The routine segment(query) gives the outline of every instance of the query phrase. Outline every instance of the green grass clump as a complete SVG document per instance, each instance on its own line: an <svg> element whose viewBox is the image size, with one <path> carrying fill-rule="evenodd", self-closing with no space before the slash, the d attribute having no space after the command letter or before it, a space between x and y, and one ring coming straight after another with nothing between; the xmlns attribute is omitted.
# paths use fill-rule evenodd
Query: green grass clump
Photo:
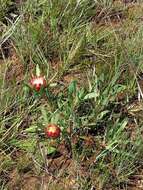
<svg viewBox="0 0 143 190"><path fill-rule="evenodd" d="M130 178L141 170L142 166L143 145L142 130L143 119L142 114L143 107L142 100L143 96L142 91L142 23L140 19L142 7L142 2L139 7L136 3L131 7L118 2L109 1L79 0L81 1L69 0L46 1L40 0L29 0L13 4L13 1L2 1L2 10L0 14L0 21L3 28L1 33L0 46L0 72L0 100L1 104L0 109L0 179L0 183L1 189L13 189L20 188L25 189L25 185L23 181L27 180L27 188L31 178L35 181L34 188L39 188L39 183L41 188L56 189L55 184L66 189L91 189L95 188L100 189L123 189L130 188ZM31 88L30 80L32 76L37 74L44 75L48 84L38 92ZM61 129L61 136L56 139L50 139L45 137L44 130L49 123L57 124ZM16 11L13 16L9 11L11 4L15 5ZM134 17L130 15L131 8L134 13Z"/></svg>

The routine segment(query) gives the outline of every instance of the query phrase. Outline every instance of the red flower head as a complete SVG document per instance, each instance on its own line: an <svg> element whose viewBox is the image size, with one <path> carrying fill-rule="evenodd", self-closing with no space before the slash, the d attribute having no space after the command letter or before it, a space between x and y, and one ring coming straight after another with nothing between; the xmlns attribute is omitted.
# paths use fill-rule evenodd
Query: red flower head
<svg viewBox="0 0 143 190"><path fill-rule="evenodd" d="M36 89L34 90L39 91L42 87L46 87L46 81L45 77L39 76L35 76L37 77L33 77L30 81L30 83L33 89Z"/></svg>
<svg viewBox="0 0 143 190"><path fill-rule="evenodd" d="M62 129L58 128L60 127L55 124L49 124L45 129L45 136L51 138L58 138L60 136L61 130Z"/></svg>

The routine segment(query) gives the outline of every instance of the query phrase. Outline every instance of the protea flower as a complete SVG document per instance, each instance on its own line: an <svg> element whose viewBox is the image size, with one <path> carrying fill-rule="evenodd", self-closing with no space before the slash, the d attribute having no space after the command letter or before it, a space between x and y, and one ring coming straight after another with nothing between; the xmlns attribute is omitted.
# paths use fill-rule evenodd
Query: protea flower
<svg viewBox="0 0 143 190"><path fill-rule="evenodd" d="M40 91L40 89L46 87L46 83L47 85L46 81L45 76L37 76L33 77L30 81L31 87L37 91Z"/></svg>
<svg viewBox="0 0 143 190"><path fill-rule="evenodd" d="M55 124L49 124L45 129L45 136L51 138L58 138L60 136L61 130L59 126Z"/></svg>

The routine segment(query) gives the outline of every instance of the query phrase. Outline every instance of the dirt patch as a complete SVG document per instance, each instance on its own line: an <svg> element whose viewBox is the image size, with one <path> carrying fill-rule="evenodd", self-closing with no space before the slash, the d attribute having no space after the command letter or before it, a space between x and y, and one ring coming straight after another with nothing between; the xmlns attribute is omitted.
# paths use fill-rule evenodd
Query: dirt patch
<svg viewBox="0 0 143 190"><path fill-rule="evenodd" d="M4 59L5 60L1 59L1 67L6 69L1 69L4 70L5 70L4 76L3 77L5 78L6 86L9 86L11 84L19 85L24 79L25 77L25 73L28 72L31 74L32 73L34 68L35 68L34 65L29 63L27 65L26 63L24 64L19 57L16 52L14 48L10 45L5 47L6 48L5 50L3 49L5 56L4 54Z"/></svg>
<svg viewBox="0 0 143 190"><path fill-rule="evenodd" d="M115 24L117 24L121 22L125 19L126 19L126 15L124 10L106 10L102 9L104 10L99 10L96 15L92 18L92 22L99 25L105 25L110 23Z"/></svg>
<svg viewBox="0 0 143 190"><path fill-rule="evenodd" d="M1 45L0 50L0 60L3 60L3 58L6 59L10 57L11 55L11 50L12 46L10 41L8 39L6 42Z"/></svg>
<svg viewBox="0 0 143 190"><path fill-rule="evenodd" d="M5 81L11 82L15 81L17 84L21 81L23 80L24 76L24 66L20 61L15 52L13 52L13 53L10 59L11 59L11 62L8 66L5 79L7 80Z"/></svg>
<svg viewBox="0 0 143 190"><path fill-rule="evenodd" d="M133 3L137 3L137 0L123 0L123 3L128 4Z"/></svg>
<svg viewBox="0 0 143 190"><path fill-rule="evenodd" d="M142 168L134 175L133 175L129 178L128 185L129 189L134 190L142 190L143 188L143 168Z"/></svg>
<svg viewBox="0 0 143 190"><path fill-rule="evenodd" d="M80 185L78 178L85 179L89 177L88 167L93 161L94 163L95 156L90 159L84 158L83 160L81 157L81 162L80 164L73 158L70 155L69 148L68 150L67 145L64 140L58 147L57 152L58 150L61 154L57 157L53 157L47 156L46 163L47 161L47 163L43 165L44 171L40 171L39 173L33 168L35 167L30 165L31 169L26 169L31 162L32 164L32 160L23 152L19 152L17 151L13 152L12 157L17 162L17 166L12 168L14 169L10 171L9 170L9 174L7 176L7 182L6 187L10 190L21 190L19 189L28 190L37 190L41 189L50 190L68 190L79 189ZM96 145L93 139L94 138L89 137L90 138L86 138L82 141L84 141L83 145L87 150ZM72 143L77 143L78 139L75 142L74 138ZM4 179L4 176L0 176L3 177Z"/></svg>
<svg viewBox="0 0 143 190"><path fill-rule="evenodd" d="M8 189L11 190L21 190L19 189L28 190L36 190L40 189L40 182L39 178L30 174L20 175L17 170L18 169L14 169L11 173L9 177L10 177L10 180L8 184L7 185Z"/></svg>
<svg viewBox="0 0 143 190"><path fill-rule="evenodd" d="M73 81L77 81L77 85L80 87L84 85L85 87L87 84L87 79L86 81L87 77L83 71L81 74L80 70L79 72L70 73L68 74L67 72L67 74L63 76L63 83L67 86Z"/></svg>

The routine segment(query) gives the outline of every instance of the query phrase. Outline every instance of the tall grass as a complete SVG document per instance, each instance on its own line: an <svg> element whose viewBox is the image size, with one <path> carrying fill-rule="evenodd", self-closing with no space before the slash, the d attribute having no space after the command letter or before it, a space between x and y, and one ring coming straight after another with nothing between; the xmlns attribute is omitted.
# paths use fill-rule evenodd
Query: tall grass
<svg viewBox="0 0 143 190"><path fill-rule="evenodd" d="M103 189L120 189L121 185L128 184L130 176L137 172L142 165L142 118L137 113L130 115L127 110L130 100L134 98L142 105L142 97L138 98L142 90L142 86L138 78L138 74L142 73L142 23L138 22L136 26L136 33L131 33L132 27L136 22L136 17L132 19L126 15L126 20L118 22L120 26L114 24L112 20L105 22L100 17L101 13L105 11L110 13L116 9L122 10L124 15L125 6L116 7L112 1L62 0L53 1L39 0L27 0L18 6L18 15L14 20L10 19L6 13L9 8L9 3L3 1L1 6L5 7L0 19L7 31L2 32L2 37L0 41L1 49L7 40L11 43L12 48L20 64L24 66L22 81L19 86L15 80L13 86L6 78L9 62L12 70L14 61L12 57L7 58L3 55L0 78L0 99L1 103L0 110L0 151L0 162L1 188L10 188L6 177L16 168L19 173L32 164L31 172L37 176L41 176L46 173L55 179L60 178L64 180L66 175L70 178L72 173L62 173L60 169L55 170L54 174L49 172L48 167L47 155L51 155L63 141L70 149L66 156L75 163L76 169L76 174L74 179L77 189L88 189L92 188ZM39 95L31 90L27 85L32 72L35 72L36 64L40 67L42 74L45 75L48 82L48 86L46 92ZM56 142L56 146L51 145L51 141L43 136L44 127L48 123L58 123L62 130L62 137ZM74 75L76 72L81 74L79 81L74 80L66 85L63 77ZM95 146L86 147L86 139L93 139ZM87 174L83 177L79 168L85 164ZM31 63L35 69L30 70ZM30 161L24 161L27 156ZM15 160L14 155L19 153ZM106 14L103 16L106 21ZM131 126L135 127L130 131ZM6 23L2 20L7 19ZM18 155L22 154L22 158Z"/></svg>

